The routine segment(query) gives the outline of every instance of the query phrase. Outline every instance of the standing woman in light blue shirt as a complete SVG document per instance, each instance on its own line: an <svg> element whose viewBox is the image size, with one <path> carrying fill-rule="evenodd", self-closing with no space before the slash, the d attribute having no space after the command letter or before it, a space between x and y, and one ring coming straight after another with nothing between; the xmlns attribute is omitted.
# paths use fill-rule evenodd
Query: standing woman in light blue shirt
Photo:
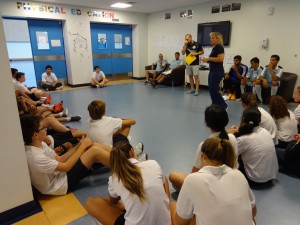
<svg viewBox="0 0 300 225"><path fill-rule="evenodd" d="M211 53L208 58L202 58L202 62L209 63L210 71L208 77L209 92L211 97L212 103L212 104L219 105L225 109L228 107L219 91L219 85L224 76L224 66L223 68L224 55L223 38L221 33L217 32L214 32L210 33L210 42L213 47Z"/></svg>

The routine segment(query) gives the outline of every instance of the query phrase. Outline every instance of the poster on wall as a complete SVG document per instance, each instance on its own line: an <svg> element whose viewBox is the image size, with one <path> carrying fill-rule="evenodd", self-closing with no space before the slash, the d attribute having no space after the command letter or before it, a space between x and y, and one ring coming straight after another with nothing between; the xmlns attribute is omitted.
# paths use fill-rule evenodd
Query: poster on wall
<svg viewBox="0 0 300 225"><path fill-rule="evenodd" d="M227 5L222 5L222 12L225 12L230 11L231 7L231 5L229 4L225 4Z"/></svg>
<svg viewBox="0 0 300 225"><path fill-rule="evenodd" d="M165 13L165 20L171 19L171 13Z"/></svg>
<svg viewBox="0 0 300 225"><path fill-rule="evenodd" d="M98 40L97 45L98 49L107 49L107 44L106 33L98 33Z"/></svg>
<svg viewBox="0 0 300 225"><path fill-rule="evenodd" d="M58 40L51 40L51 46L54 47L61 47L61 42L58 38Z"/></svg>
<svg viewBox="0 0 300 225"><path fill-rule="evenodd" d="M240 10L241 8L241 3L232 3L231 10L232 11Z"/></svg>
<svg viewBox="0 0 300 225"><path fill-rule="evenodd" d="M193 14L193 10L187 10L187 16L188 18L192 18Z"/></svg>
<svg viewBox="0 0 300 225"><path fill-rule="evenodd" d="M180 17L182 17L182 18L187 16L187 13L185 9L184 11L180 11Z"/></svg>
<svg viewBox="0 0 300 225"><path fill-rule="evenodd" d="M220 5L216 6L212 6L212 13L219 13L220 11Z"/></svg>
<svg viewBox="0 0 300 225"><path fill-rule="evenodd" d="M129 46L130 44L130 37L125 37L125 45Z"/></svg>
<svg viewBox="0 0 300 225"><path fill-rule="evenodd" d="M50 49L49 45L48 36L48 32L38 31L36 32L37 46L38 50L48 50Z"/></svg>
<svg viewBox="0 0 300 225"><path fill-rule="evenodd" d="M122 45L122 34L114 34L114 43L115 49L122 49L123 48Z"/></svg>

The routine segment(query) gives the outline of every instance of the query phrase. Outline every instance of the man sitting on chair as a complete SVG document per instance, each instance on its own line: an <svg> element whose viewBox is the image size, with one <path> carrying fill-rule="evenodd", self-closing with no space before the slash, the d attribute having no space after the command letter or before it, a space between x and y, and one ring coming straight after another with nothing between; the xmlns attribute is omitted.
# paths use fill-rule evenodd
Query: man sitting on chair
<svg viewBox="0 0 300 225"><path fill-rule="evenodd" d="M153 80L155 80L157 76L161 74L165 68L166 64L167 64L166 60L163 59L163 54L160 53L159 56L159 60L155 63L152 64L151 70L146 70L145 74L146 78L146 80L144 84L150 83L149 82L149 77L150 75L153 76ZM156 69L154 70L155 65L156 65Z"/></svg>
<svg viewBox="0 0 300 225"><path fill-rule="evenodd" d="M158 84L162 83L174 70L178 69L183 67L183 60L180 59L180 54L181 53L177 52L175 54L175 60L172 60L172 61L169 67L163 72L154 80L154 79L150 81L151 84L153 88Z"/></svg>

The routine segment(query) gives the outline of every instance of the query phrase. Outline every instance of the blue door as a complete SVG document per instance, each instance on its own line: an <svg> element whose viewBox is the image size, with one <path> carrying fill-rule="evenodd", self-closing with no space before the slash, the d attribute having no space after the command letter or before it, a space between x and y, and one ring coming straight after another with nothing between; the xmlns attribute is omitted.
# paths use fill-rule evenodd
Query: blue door
<svg viewBox="0 0 300 225"><path fill-rule="evenodd" d="M33 57L36 76L36 80L40 82L42 73L44 73L46 65L50 65L53 67L53 71L56 75L58 79L60 78L67 79L67 73L65 59L65 55L63 38L62 25L62 21L38 20L28 20L28 24L30 36Z"/></svg>
<svg viewBox="0 0 300 225"><path fill-rule="evenodd" d="M91 36L93 59L93 65L99 65L104 73L113 77L118 74L128 74L132 73L132 30L130 25L123 25L103 24L91 23Z"/></svg>

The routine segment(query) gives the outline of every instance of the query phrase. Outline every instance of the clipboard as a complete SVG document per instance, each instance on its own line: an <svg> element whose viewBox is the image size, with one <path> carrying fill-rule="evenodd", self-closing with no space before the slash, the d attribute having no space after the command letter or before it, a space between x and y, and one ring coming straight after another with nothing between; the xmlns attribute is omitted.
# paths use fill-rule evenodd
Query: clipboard
<svg viewBox="0 0 300 225"><path fill-rule="evenodd" d="M189 65L196 60L196 56L191 55L191 53L184 58L184 59L187 64L188 65Z"/></svg>

